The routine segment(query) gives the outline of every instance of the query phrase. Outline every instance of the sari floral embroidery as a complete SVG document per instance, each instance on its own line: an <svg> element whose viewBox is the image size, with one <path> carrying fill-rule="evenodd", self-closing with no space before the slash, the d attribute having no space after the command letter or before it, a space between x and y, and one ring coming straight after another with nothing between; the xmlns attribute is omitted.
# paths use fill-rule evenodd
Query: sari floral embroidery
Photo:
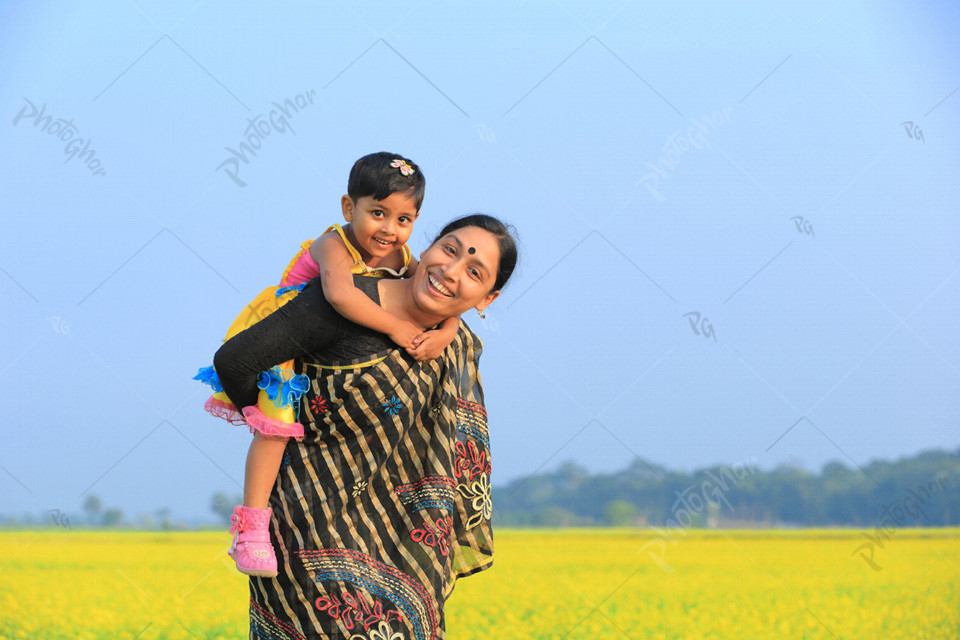
<svg viewBox="0 0 960 640"><path fill-rule="evenodd" d="M471 529L480 524L482 520L489 520L492 514L492 502L489 482L487 474L481 474L477 480L467 483L460 483L457 487L458 492L464 497L471 500L471 505L475 513L469 517L466 523L467 529Z"/></svg>
<svg viewBox="0 0 960 640"><path fill-rule="evenodd" d="M448 556L448 541L453 523L451 516L447 516L437 519L432 526L429 521L425 521L422 528L414 529L411 533L411 539L430 547L437 546L444 557Z"/></svg>
<svg viewBox="0 0 960 640"><path fill-rule="evenodd" d="M474 476L480 473L491 473L491 465L486 456L486 451L480 451L472 441L467 443L457 442L456 447L457 457L455 463L455 478L461 478L465 473L469 472L468 480L472 480Z"/></svg>
<svg viewBox="0 0 960 640"><path fill-rule="evenodd" d="M375 597L390 601L398 611L393 615L408 624L416 640L432 640L437 633L441 617L426 585L411 575L373 557L355 550L342 548L301 549L296 554L315 583L319 585L331 581L352 583L356 588L368 590ZM343 596L344 600L317 600L316 607L344 606L351 607L347 597ZM338 618L346 625L341 608L334 608ZM389 611L385 616L388 621L391 616Z"/></svg>
<svg viewBox="0 0 960 640"><path fill-rule="evenodd" d="M401 402L394 396L389 400L382 403L382 407L387 415L398 415L402 407Z"/></svg>
<svg viewBox="0 0 960 640"><path fill-rule="evenodd" d="M329 409L329 403L327 399L320 394L310 397L310 406L314 413L315 414L319 414L326 413Z"/></svg>
<svg viewBox="0 0 960 640"><path fill-rule="evenodd" d="M489 443L487 427L487 414L482 405L457 398L457 415L458 431L469 436L463 441L458 440L455 445L454 476L460 480L456 487L461 496L469 500L473 511L467 518L466 529L472 529L492 516L492 502L489 478L492 468L488 456L488 450L483 446ZM479 439L480 446L474 441Z"/></svg>
<svg viewBox="0 0 960 640"><path fill-rule="evenodd" d="M315 605L318 610L326 612L330 617L339 619L348 630L353 629L355 623L360 623L366 631L377 622L385 626L390 619L402 620L402 616L397 610L389 610L384 613L382 602L372 598L370 603L359 591L352 594L348 591L344 591L339 598L333 593L329 593L316 599Z"/></svg>
<svg viewBox="0 0 960 640"><path fill-rule="evenodd" d="M401 633L393 631L386 622L380 622L377 628L371 631L370 632L369 636L357 634L352 635L349 640L405 640Z"/></svg>
<svg viewBox="0 0 960 640"><path fill-rule="evenodd" d="M364 490L366 490L368 483L366 480L361 480L354 485L351 492L351 496L355 498L362 494Z"/></svg>

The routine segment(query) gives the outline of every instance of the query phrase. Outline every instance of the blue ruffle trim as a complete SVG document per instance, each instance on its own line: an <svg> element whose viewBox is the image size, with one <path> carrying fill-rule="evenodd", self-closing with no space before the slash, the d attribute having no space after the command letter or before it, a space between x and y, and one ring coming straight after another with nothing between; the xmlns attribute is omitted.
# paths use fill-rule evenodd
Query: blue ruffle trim
<svg viewBox="0 0 960 640"><path fill-rule="evenodd" d="M302 374L293 374L288 370L283 370L278 365L270 370L261 372L258 376L258 388L264 391L276 407L294 406L298 408L298 404L301 397L309 388L309 377Z"/></svg>
<svg viewBox="0 0 960 640"><path fill-rule="evenodd" d="M280 297L285 294L291 291L295 290L299 292L305 287L307 283L306 282L296 285L282 287L278 288L275 294L276 297Z"/></svg>
<svg viewBox="0 0 960 640"><path fill-rule="evenodd" d="M210 386L216 393L224 392L214 367L211 366L200 368L197 375L192 378Z"/></svg>

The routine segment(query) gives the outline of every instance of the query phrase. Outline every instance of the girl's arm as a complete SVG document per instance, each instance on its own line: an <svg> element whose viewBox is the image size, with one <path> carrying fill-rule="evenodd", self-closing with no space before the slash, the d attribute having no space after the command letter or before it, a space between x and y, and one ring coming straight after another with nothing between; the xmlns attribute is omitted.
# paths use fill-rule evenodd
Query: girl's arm
<svg viewBox="0 0 960 640"><path fill-rule="evenodd" d="M444 320L437 329L425 332L416 348L407 350L410 355L419 361L431 360L439 356L454 339L459 329L460 317L451 317Z"/></svg>
<svg viewBox="0 0 960 640"><path fill-rule="evenodd" d="M259 391L257 383L259 373L288 360L306 357L343 338L353 334L350 327L357 328L334 311L324 298L319 278L309 283L297 296L263 319L225 342L214 355L214 367L224 391L238 409L257 405Z"/></svg>
<svg viewBox="0 0 960 640"><path fill-rule="evenodd" d="M338 237L332 234L327 234L317 239L310 247L310 254L316 261L320 269L320 277L325 297L337 312L349 320L388 336L401 347L412 348L418 344L417 338L423 331L411 322L401 320L375 303L354 286L351 270L353 259Z"/></svg>

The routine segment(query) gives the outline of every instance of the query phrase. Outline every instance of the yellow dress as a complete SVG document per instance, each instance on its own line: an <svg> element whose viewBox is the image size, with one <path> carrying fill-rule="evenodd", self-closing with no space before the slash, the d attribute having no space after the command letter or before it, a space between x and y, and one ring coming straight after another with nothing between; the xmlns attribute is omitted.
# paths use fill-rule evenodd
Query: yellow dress
<svg viewBox="0 0 960 640"><path fill-rule="evenodd" d="M204 403L205 410L236 425L246 424L252 433L258 431L267 438L303 438L303 426L298 421L300 398L310 385L306 376L294 374L293 361L288 361L260 373L258 384L260 389L257 407L244 407L242 415L223 391L213 367L203 367L194 378L210 385L215 393ZM310 279L319 275L319 269L308 253L312 240L302 242L299 251L289 263L281 276L280 285L268 287L255 297L238 315L228 329L224 342L275 311L295 297ZM370 267L365 264L359 252L349 241L340 225L334 224L323 232L336 231L353 259L350 273L372 277L404 277L411 263L412 255L406 244L401 247L403 266L398 270L382 267Z"/></svg>

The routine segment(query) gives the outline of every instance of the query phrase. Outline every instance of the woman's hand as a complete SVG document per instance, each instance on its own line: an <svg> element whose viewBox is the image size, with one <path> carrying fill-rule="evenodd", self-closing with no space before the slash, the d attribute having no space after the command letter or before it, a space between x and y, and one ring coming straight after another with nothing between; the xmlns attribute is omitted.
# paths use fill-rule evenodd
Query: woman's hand
<svg viewBox="0 0 960 640"><path fill-rule="evenodd" d="M408 350L416 348L419 341L417 339L423 332L421 328L408 321L402 320L395 320L388 335L397 345Z"/></svg>
<svg viewBox="0 0 960 640"><path fill-rule="evenodd" d="M452 317L444 320L437 329L424 332L415 342L417 343L413 349L407 349L408 353L418 361L431 360L439 356L454 339L459 329L460 317Z"/></svg>
<svg viewBox="0 0 960 640"><path fill-rule="evenodd" d="M417 344L414 348L407 348L408 354L418 361L423 361L432 360L442 354L450 342L436 330L432 330L423 333Z"/></svg>

